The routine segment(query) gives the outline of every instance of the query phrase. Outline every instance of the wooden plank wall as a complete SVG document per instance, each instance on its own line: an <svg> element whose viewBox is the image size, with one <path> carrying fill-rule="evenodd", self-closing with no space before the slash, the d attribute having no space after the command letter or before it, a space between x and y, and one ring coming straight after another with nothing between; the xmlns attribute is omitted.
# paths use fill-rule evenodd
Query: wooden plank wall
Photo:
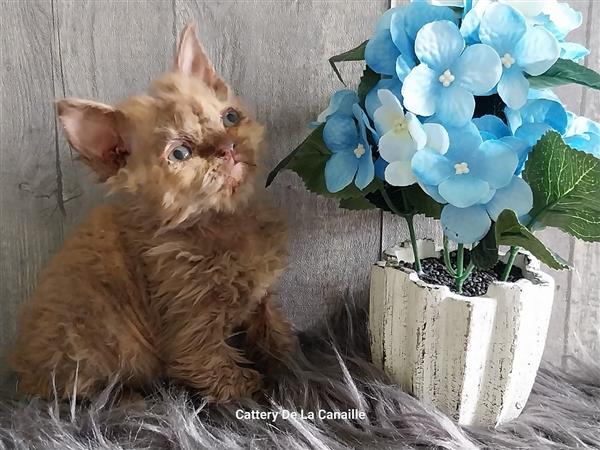
<svg viewBox="0 0 600 450"><path fill-rule="evenodd" d="M91 182L86 170L75 161L56 125L52 100L64 96L77 96L110 102L144 89L152 78L169 68L178 35L185 22L192 19L198 24L200 37L219 70L268 126L271 148L265 164L269 168L291 150L307 133L306 125L324 107L330 94L341 87L329 67L326 58L367 39L377 18L389 5L388 0L338 1L300 0L209 1L167 0L0 0L0 92L0 354L4 353L14 335L17 306L29 295L41 269L60 245L66 234L102 197L102 190ZM377 212L355 213L339 210L334 202L308 194L296 176L286 173L278 179L272 190L278 204L286 210L291 229L290 267L279 285L279 295L299 328L307 328L322 319L327 308L344 301L364 301L367 297L369 267L383 247L406 237L406 228L390 215ZM564 254L579 265L579 272L558 275L557 299L547 358L559 362L578 351L571 333L575 330L587 348L598 351L599 279L591 269L599 258L599 249L550 232L544 233ZM598 8L591 0L572 1L585 15L585 24L578 34L579 41L597 46L588 61L590 66L600 70ZM564 98L572 109L599 119L599 94L569 87ZM439 228L432 221L419 221L418 232L423 236L433 233L440 238ZM346 79L358 79L361 65L350 63L342 68Z"/></svg>

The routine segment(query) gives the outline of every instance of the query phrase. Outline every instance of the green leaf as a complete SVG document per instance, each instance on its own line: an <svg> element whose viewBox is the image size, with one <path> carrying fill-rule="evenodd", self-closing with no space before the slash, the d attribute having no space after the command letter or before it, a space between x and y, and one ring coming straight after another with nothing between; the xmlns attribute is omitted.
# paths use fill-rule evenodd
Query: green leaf
<svg viewBox="0 0 600 450"><path fill-rule="evenodd" d="M360 104L363 105L367 94L368 94L381 78L379 74L376 73L367 67L363 72L357 90L357 96L358 94Z"/></svg>
<svg viewBox="0 0 600 450"><path fill-rule="evenodd" d="M486 235L470 253L471 259L477 268L484 270L490 269L495 266L499 259L498 249L498 245L496 241L496 237L495 224L493 224Z"/></svg>
<svg viewBox="0 0 600 450"><path fill-rule="evenodd" d="M340 208L351 210L365 210L374 209L377 207L369 201L366 197L357 197L355 198L341 199L339 204Z"/></svg>
<svg viewBox="0 0 600 450"><path fill-rule="evenodd" d="M307 138L295 149L276 165L276 167L268 174L265 187L269 187L279 173L281 171L287 168L291 161L304 148L313 144L310 143L316 142L322 134L324 126L324 124L322 124L310 133Z"/></svg>
<svg viewBox="0 0 600 450"><path fill-rule="evenodd" d="M360 61L364 60L364 56L365 50L368 40L362 43L358 46L350 50L340 54L333 56L329 58L329 62L332 68L340 81L345 85L345 83L335 63L337 62L354 61Z"/></svg>
<svg viewBox="0 0 600 450"><path fill-rule="evenodd" d="M578 151L566 145L558 133L553 130L540 139L530 154L522 177L530 184L534 197L534 204L531 213L530 227L546 226L557 227L570 234L585 241L595 242L600 241L600 159L586 153Z"/></svg>
<svg viewBox="0 0 600 450"><path fill-rule="evenodd" d="M366 194L379 188L381 184L378 180L373 180L373 182L363 190L358 189L353 183L339 192L333 194L327 190L325 182L324 170L326 162L330 158L331 153L324 143L322 137L324 123L317 128L294 150L271 171L267 178L267 187L271 184L280 171L287 169L291 170L298 174L302 179L307 189L312 192L327 197L345 199L362 197Z"/></svg>
<svg viewBox="0 0 600 450"><path fill-rule="evenodd" d="M560 270L569 268L568 263L559 256L550 250L524 226L520 224L514 211L510 210L504 210L500 215L496 221L495 234L496 242L500 245L518 246L527 250L541 261L553 269Z"/></svg>
<svg viewBox="0 0 600 450"><path fill-rule="evenodd" d="M385 189L396 210L402 214L408 216L421 214L431 218L439 219L443 205L436 202L416 184L404 187L397 187L386 185ZM393 212L383 197L380 191L374 191L366 196L368 200L380 209L390 212Z"/></svg>
<svg viewBox="0 0 600 450"><path fill-rule="evenodd" d="M538 89L551 88L557 86L573 83L578 84L596 89L600 89L600 74L584 66L570 60L559 59L548 71L541 75L537 76L529 77L530 87Z"/></svg>

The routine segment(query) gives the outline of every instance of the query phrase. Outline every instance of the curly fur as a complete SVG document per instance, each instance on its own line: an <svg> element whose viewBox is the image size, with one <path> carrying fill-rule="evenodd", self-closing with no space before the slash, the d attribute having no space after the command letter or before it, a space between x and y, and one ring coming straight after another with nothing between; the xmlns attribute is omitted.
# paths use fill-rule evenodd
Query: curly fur
<svg viewBox="0 0 600 450"><path fill-rule="evenodd" d="M208 399L223 402L259 393L263 376L258 369L268 370L271 363L294 349L295 341L289 324L272 301L268 291L284 268L286 232L278 213L254 193L254 180L263 147L263 127L252 119L239 100L215 72L197 40L192 26L183 32L174 70L154 83L147 94L129 98L115 108L89 101L69 99L58 102L58 112L70 144L119 198L115 203L97 208L83 224L76 229L42 275L33 297L24 306L12 362L22 391L48 399L56 393L60 399L73 394L80 398L90 397L104 389L116 374L127 389L145 389L162 377L196 389ZM172 158L172 151L183 144L191 153L191 158L183 161ZM224 115L233 109L240 119L237 123L224 122ZM239 346L232 345L232 338L241 330L246 334Z"/></svg>
<svg viewBox="0 0 600 450"><path fill-rule="evenodd" d="M591 355L579 361L574 376L549 365L540 370L533 392L521 416L514 421L494 430L481 428L462 429L447 417L419 402L392 384L368 360L366 317L362 314L351 313L335 318L329 333L322 329L301 337L302 351L286 362L287 368L280 373L269 392L268 402L258 403L248 399L232 404L209 405L195 402L186 391L176 388L163 388L139 404L113 405L110 387L87 405L80 406L38 401L8 400L0 403L0 448L33 449L79 450L90 449L211 449L277 449L294 450L317 449L397 449L436 448L454 450L479 449L502 450L529 449L551 450L600 449L600 364ZM366 420L279 419L275 421L236 419L237 408L262 411L316 411L320 409L339 411L356 408L367 413Z"/></svg>

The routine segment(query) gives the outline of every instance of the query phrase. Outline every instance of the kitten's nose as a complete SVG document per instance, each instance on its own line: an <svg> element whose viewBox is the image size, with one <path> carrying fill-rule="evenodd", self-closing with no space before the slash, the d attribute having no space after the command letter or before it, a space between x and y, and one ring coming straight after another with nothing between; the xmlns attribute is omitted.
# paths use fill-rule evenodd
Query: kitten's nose
<svg viewBox="0 0 600 450"><path fill-rule="evenodd" d="M220 143L217 147L216 152L218 156L223 157L231 156L232 157L234 156L235 150L234 152L235 145L234 143L230 141L225 141L227 142Z"/></svg>

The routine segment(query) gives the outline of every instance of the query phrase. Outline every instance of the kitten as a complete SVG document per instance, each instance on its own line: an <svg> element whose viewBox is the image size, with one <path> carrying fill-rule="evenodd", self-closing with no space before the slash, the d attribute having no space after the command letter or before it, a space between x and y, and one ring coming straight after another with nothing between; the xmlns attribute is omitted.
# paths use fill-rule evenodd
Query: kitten
<svg viewBox="0 0 600 450"><path fill-rule="evenodd" d="M263 378L256 367L287 355L296 345L290 325L270 298L268 291L284 268L286 230L277 212L263 204L254 193L254 182L263 145L263 127L253 120L225 82L218 76L197 39L194 27L189 25L183 31L172 72L154 82L147 95L134 96L115 107L80 99L67 99L57 102L58 115L70 144L113 192L119 193L119 201L96 208L84 224L79 226L42 274L36 292L23 308L12 364L19 377L21 391L45 398L71 396L88 397L104 388L117 373L126 387L149 388L157 379L166 378L198 390L210 401L224 402L258 393ZM245 330L248 353L229 345L228 339L241 329Z"/></svg>

